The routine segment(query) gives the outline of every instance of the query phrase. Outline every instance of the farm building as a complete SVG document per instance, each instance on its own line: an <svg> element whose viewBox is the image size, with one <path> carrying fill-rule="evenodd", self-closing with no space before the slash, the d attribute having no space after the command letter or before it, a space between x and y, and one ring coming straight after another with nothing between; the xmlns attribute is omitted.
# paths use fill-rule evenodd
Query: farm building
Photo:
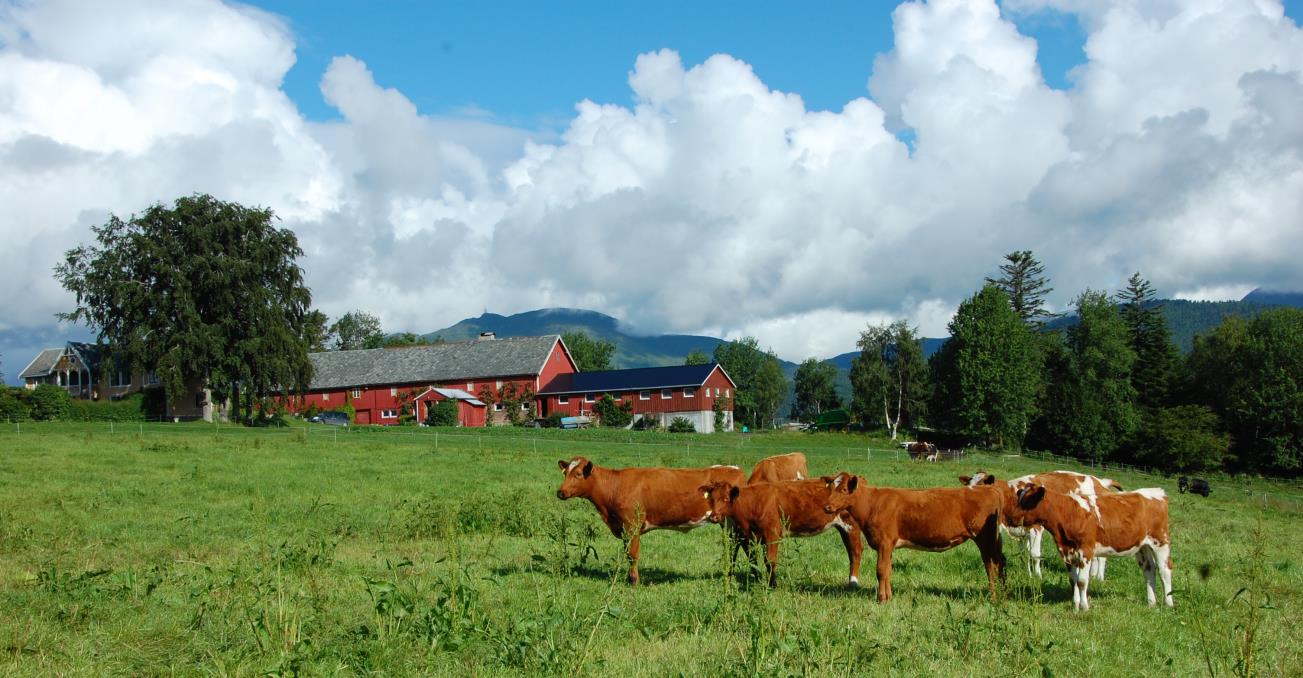
<svg viewBox="0 0 1303 678"><path fill-rule="evenodd" d="M538 391L541 415L546 416L555 412L567 416L587 415L592 412L594 404L604 394L631 404L634 419L654 419L661 425L668 425L675 417L683 417L692 422L698 432L714 432L714 405L719 400L724 408L724 431L733 430L732 398L736 386L720 365L712 363L704 365L691 365L559 374Z"/></svg>
<svg viewBox="0 0 1303 678"><path fill-rule="evenodd" d="M309 356L315 371L307 393L287 404L297 412L311 405L322 410L338 409L348 404L355 410L355 424L397 424L403 407L411 404L414 416L423 421L431 404L448 397L458 400L463 425L472 426L506 422L509 418L504 400L520 400L521 415L530 416L535 403L522 395L536 393L559 375L575 372L577 368L559 335L499 339L488 333L473 341L443 343L432 345L313 353Z"/></svg>

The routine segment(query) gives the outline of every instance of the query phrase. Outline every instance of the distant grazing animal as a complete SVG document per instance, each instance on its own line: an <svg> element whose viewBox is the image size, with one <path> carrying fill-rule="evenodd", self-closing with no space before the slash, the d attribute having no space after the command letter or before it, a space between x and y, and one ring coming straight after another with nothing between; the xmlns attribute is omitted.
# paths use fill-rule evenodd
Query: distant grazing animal
<svg viewBox="0 0 1303 678"><path fill-rule="evenodd" d="M1041 484L1052 491L1064 493L1074 491L1084 495L1105 493L1110 490L1119 491L1123 488L1117 481L1070 471L1055 471L1023 476L1007 481L1006 485L1014 491L1032 483ZM1024 544L1029 556L1028 567L1030 573L1042 578L1041 559L1041 544L1044 530L1035 526L1026 528L1013 524L1006 513L1002 525L1008 533ZM976 471L973 476L959 476L960 483L969 486L974 486L985 483L988 476L984 471ZM1090 573L1093 578L1102 581L1105 575L1106 559L1100 558L1091 562Z"/></svg>
<svg viewBox="0 0 1303 678"><path fill-rule="evenodd" d="M765 545L769 586L775 586L780 542L785 536L806 537L821 534L831 526L838 531L848 556L850 587L860 586L858 578L863 547L859 529L846 517L825 513L826 484L822 479L750 483L742 488L723 480L699 487L711 504L710 520L714 522L726 521L736 540L732 555L735 562L738 547L744 548L749 560L752 544L758 540Z"/></svg>
<svg viewBox="0 0 1303 678"><path fill-rule="evenodd" d="M1178 480L1178 487L1180 492L1184 493L1188 492L1201 495L1206 498L1211 492L1210 486L1206 480L1201 478L1194 478L1192 479L1187 476L1180 476Z"/></svg>
<svg viewBox="0 0 1303 678"><path fill-rule="evenodd" d="M1003 501L1002 491L995 487L993 475L982 486L961 488L903 489L870 487L863 478L843 472L835 476L825 476L826 498L825 512L832 514L847 512L852 521L863 533L868 545L877 552L878 601L883 602L891 599L892 552L897 547L939 552L948 550L969 540L976 542L986 569L992 600L997 597L997 580L1003 583L1005 563L999 530L999 517Z"/></svg>
<svg viewBox="0 0 1303 678"><path fill-rule="evenodd" d="M905 447L911 459L916 461L922 458L928 458L929 461L935 461L935 457L937 450L935 444L928 442L914 442Z"/></svg>
<svg viewBox="0 0 1303 678"><path fill-rule="evenodd" d="M641 535L656 529L690 530L709 522L710 505L699 489L702 485L718 481L725 481L740 485L746 480L743 472L736 466L714 466L706 468L603 468L579 455L568 461L557 461L564 477L556 496L562 500L579 497L590 501L615 537L624 539L628 535L629 581L635 585L639 583L638 561Z"/></svg>
<svg viewBox="0 0 1303 678"><path fill-rule="evenodd" d="M791 480L802 480L809 477L807 462L805 455L799 451L786 454L772 456L761 460L756 465L747 483L786 481Z"/></svg>
<svg viewBox="0 0 1303 678"><path fill-rule="evenodd" d="M1089 610L1087 567L1092 560L1101 556L1135 556L1146 576L1147 601L1150 606L1156 605L1155 572L1162 578L1165 605L1174 606L1171 585L1172 568L1167 496L1161 488L1147 488L1134 491L1093 495L1055 492L1032 482L1016 491L1013 502L1006 502L1006 513L1018 524L1044 526L1052 535L1067 566L1073 591L1073 605L1076 610Z"/></svg>

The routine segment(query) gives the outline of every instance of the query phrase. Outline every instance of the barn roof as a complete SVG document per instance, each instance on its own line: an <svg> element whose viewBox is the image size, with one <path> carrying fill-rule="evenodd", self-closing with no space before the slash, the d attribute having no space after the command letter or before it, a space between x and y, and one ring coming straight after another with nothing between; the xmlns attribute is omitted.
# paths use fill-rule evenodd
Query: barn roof
<svg viewBox="0 0 1303 678"><path fill-rule="evenodd" d="M64 348L48 348L41 351L28 365L20 374L20 378L24 379L41 377L49 375L63 352Z"/></svg>
<svg viewBox="0 0 1303 678"><path fill-rule="evenodd" d="M583 393L610 393L626 391L701 386L717 367L725 377L732 381L717 363L701 365L686 365L560 374L541 389L538 395L557 395Z"/></svg>
<svg viewBox="0 0 1303 678"><path fill-rule="evenodd" d="M462 379L481 379L495 377L534 376L539 374L553 348L561 338L557 335L533 336L444 343L420 346L312 353L309 357L314 369L310 390L321 390L357 386L450 381Z"/></svg>

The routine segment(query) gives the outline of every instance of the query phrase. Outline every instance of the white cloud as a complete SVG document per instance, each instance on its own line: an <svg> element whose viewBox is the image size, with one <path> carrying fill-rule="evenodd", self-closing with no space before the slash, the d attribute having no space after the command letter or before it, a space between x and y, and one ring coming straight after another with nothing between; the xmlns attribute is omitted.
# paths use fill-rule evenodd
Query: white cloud
<svg viewBox="0 0 1303 678"><path fill-rule="evenodd" d="M241 6L195 0L186 2L0 4L0 263L1 331L43 333L72 302L48 275L63 250L90 239L90 225L195 191L273 208L299 235L315 300L329 314L366 308L394 329L429 331L485 309L507 313L543 306L587 307L617 315L643 332L714 330L725 336L754 335L790 360L848 352L865 324L905 317L929 336L942 334L953 310L1012 249L1033 249L1053 279L1052 306L1063 308L1085 287L1114 289L1138 269L1160 289L1195 296L1254 287L1303 289L1303 274L1292 258L1303 246L1303 34L1276 2L1023 0L1005 3L1013 12L1077 11L1088 31L1087 57L1066 92L1047 87L1036 63L1036 46L988 0L903 3L894 13L896 47L864 67L868 91L836 111L808 111L799 96L771 89L744 62L722 54L692 65L668 49L639 56L629 72L632 106L581 101L560 137L497 124L481 110L459 118L428 115L356 58L340 54L322 75L322 93L343 119L327 123L306 122L280 87L294 56L293 37L279 18ZM906 128L914 134L912 149L895 136Z"/></svg>

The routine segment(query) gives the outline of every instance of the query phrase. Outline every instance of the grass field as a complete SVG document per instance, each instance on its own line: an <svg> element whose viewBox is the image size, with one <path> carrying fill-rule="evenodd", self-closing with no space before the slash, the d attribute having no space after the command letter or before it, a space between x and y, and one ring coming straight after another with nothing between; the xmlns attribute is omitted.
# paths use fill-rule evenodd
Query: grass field
<svg viewBox="0 0 1303 678"><path fill-rule="evenodd" d="M642 588L627 587L620 549L586 501L558 502L556 459L582 454L607 466L749 464L769 454L803 448L816 474L851 469L878 484L917 487L957 484L954 476L980 468L1006 476L1051 468L1023 458L976 457L957 463L919 464L895 459L885 442L846 436L660 436L594 431L492 431L476 436L391 435L315 429L265 430L188 425L28 424L0 429L0 668L5 675L326 674L862 675L870 672L999 675L1303 675L1303 490L1285 484L1216 482L1211 499L1177 494L1173 481L1110 472L1128 487L1162 485L1170 493L1176 609L1147 609L1141 571L1130 558L1112 561L1106 582L1091 584L1092 611L1072 613L1065 570L1047 542L1044 582L1028 578L1015 542L1006 541L1010 577L1004 602L991 604L975 546L967 544L944 554L897 551L892 603L873 602L873 555L866 553L862 590L845 589L846 562L839 539L832 534L784 543L776 591L726 578L721 529L651 533L642 540Z"/></svg>

